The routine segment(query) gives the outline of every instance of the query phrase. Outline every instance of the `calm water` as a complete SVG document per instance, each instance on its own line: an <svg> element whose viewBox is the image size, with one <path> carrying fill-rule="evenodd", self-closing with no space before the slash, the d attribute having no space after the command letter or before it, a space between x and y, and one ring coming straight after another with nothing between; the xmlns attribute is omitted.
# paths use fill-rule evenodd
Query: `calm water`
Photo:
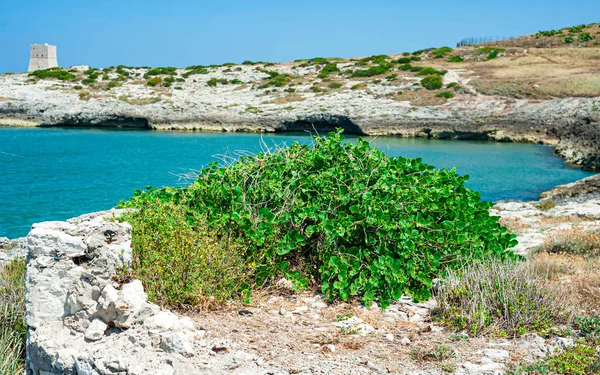
<svg viewBox="0 0 600 375"><path fill-rule="evenodd" d="M114 207L120 200L129 198L136 187L142 189L149 185L156 187L187 184L177 176L198 169L215 159L214 155L230 153L240 150L255 152L260 151L261 135L250 134L131 131L76 129L29 129L0 127L0 236L14 237L26 235L32 223L49 220L62 220L82 214ZM485 200L515 199L532 200L540 193L559 184L570 182L586 177L590 173L567 167L554 153L551 147L536 145L465 141L446 141L379 137L373 143L384 150L391 156L420 157L439 168L457 168L458 173L471 175L468 186L481 192ZM262 139L268 144L278 143L309 142L309 137L302 134L290 135L263 135Z"/></svg>

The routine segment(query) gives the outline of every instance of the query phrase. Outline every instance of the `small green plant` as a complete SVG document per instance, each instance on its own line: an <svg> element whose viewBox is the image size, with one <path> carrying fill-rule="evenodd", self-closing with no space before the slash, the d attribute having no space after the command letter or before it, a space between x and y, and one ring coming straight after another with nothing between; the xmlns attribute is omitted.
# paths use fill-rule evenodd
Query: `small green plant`
<svg viewBox="0 0 600 375"><path fill-rule="evenodd" d="M443 83L442 78L438 75L431 75L424 77L421 81L421 86L429 90L435 90L440 89L443 87Z"/></svg>
<svg viewBox="0 0 600 375"><path fill-rule="evenodd" d="M258 114L259 112L258 108L254 106L247 106L245 110L245 112L249 113Z"/></svg>
<svg viewBox="0 0 600 375"><path fill-rule="evenodd" d="M149 86L150 86L154 87L159 85L162 84L163 81L161 77L154 77L150 79L149 79L146 84Z"/></svg>
<svg viewBox="0 0 600 375"><path fill-rule="evenodd" d="M449 47L444 46L444 47L434 49L430 51L434 58L443 58L447 55L453 51L453 49Z"/></svg>
<svg viewBox="0 0 600 375"><path fill-rule="evenodd" d="M337 82L333 82L328 85L328 87L331 89L338 89L342 87L342 84Z"/></svg>
<svg viewBox="0 0 600 375"><path fill-rule="evenodd" d="M144 78L148 79L148 78L152 76L165 75L177 75L176 68L172 67L162 67L160 68L154 68L149 70L144 74Z"/></svg>
<svg viewBox="0 0 600 375"><path fill-rule="evenodd" d="M423 59L419 56L412 56L410 57L411 61L417 62L422 60Z"/></svg>
<svg viewBox="0 0 600 375"><path fill-rule="evenodd" d="M432 348L428 348L417 346L411 349L410 354L411 358L415 361L419 362L428 361L440 362L456 357L456 354L453 348L447 345L441 344L435 344Z"/></svg>
<svg viewBox="0 0 600 375"><path fill-rule="evenodd" d="M547 211L555 207L556 207L556 203L552 200L548 199L543 201L541 201L538 205L537 203L535 207L539 210L542 211Z"/></svg>
<svg viewBox="0 0 600 375"><path fill-rule="evenodd" d="M575 39L571 36L570 35L568 36L564 38L563 37L563 42L567 44L569 44L573 43Z"/></svg>
<svg viewBox="0 0 600 375"><path fill-rule="evenodd" d="M73 87L75 90L82 90L83 88L81 85L77 85Z"/></svg>
<svg viewBox="0 0 600 375"><path fill-rule="evenodd" d="M215 76L207 81L207 85L211 87L216 87L219 82L219 78L218 80Z"/></svg>
<svg viewBox="0 0 600 375"><path fill-rule="evenodd" d="M453 98L455 96L453 92L449 91L444 91L437 94L436 93L436 97L442 98L449 99Z"/></svg>
<svg viewBox="0 0 600 375"><path fill-rule="evenodd" d="M600 358L595 347L583 344L578 344L565 350L558 354L547 359L547 362L550 368L558 374L571 375L594 375L600 373Z"/></svg>
<svg viewBox="0 0 600 375"><path fill-rule="evenodd" d="M448 72L446 71L439 71L434 68L430 67L422 67L417 74L417 76L439 75L442 76L446 74Z"/></svg>
<svg viewBox="0 0 600 375"><path fill-rule="evenodd" d="M594 39L594 36L590 35L590 33L580 33L578 36L578 40L583 43L590 41Z"/></svg>
<svg viewBox="0 0 600 375"><path fill-rule="evenodd" d="M402 57L404 58L399 58L399 59L395 61L400 64L408 64L412 61L411 58L407 57Z"/></svg>
<svg viewBox="0 0 600 375"><path fill-rule="evenodd" d="M464 58L460 56L451 56L448 58L448 62L455 63L459 63L464 62Z"/></svg>
<svg viewBox="0 0 600 375"><path fill-rule="evenodd" d="M391 74L385 77L385 79L389 82L395 81L397 79L398 75L396 74Z"/></svg>
<svg viewBox="0 0 600 375"><path fill-rule="evenodd" d="M455 373L456 371L456 367L454 364L450 363L443 363L441 364L440 365L440 369L448 373Z"/></svg>
<svg viewBox="0 0 600 375"><path fill-rule="evenodd" d="M387 73L390 69L390 64L386 64L388 65L379 65L373 66L368 69L364 70L356 70L352 73L351 77L355 78L364 77L370 77L379 75Z"/></svg>
<svg viewBox="0 0 600 375"><path fill-rule="evenodd" d="M0 374L14 375L23 373L24 369L26 328L25 317L25 277L26 263L25 259L18 259L0 267Z"/></svg>
<svg viewBox="0 0 600 375"><path fill-rule="evenodd" d="M366 87L366 85L362 84L356 84L352 86L351 85L351 90L356 90L361 89Z"/></svg>
<svg viewBox="0 0 600 375"><path fill-rule="evenodd" d="M324 91L323 89L316 85L314 85L310 87L311 88L309 89L315 93L319 93Z"/></svg>
<svg viewBox="0 0 600 375"><path fill-rule="evenodd" d="M471 335L489 334L497 336L516 336L531 332L539 332L547 329L554 325L571 322L572 312L566 300L566 295L558 288L550 285L547 280L528 265L515 262L476 262L470 264L460 272L451 272L437 296L439 306L436 312L441 320L458 331L466 329Z"/></svg>

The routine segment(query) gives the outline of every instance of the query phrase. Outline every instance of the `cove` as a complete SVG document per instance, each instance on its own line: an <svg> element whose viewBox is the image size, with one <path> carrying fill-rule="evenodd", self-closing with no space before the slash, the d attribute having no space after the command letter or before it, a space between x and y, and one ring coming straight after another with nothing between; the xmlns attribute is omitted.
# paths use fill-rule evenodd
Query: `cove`
<svg viewBox="0 0 600 375"><path fill-rule="evenodd" d="M0 127L0 235L12 238L26 235L32 223L51 220L63 220L85 213L113 208L119 201L129 199L135 189L143 189L147 186L183 186L190 182L180 176L200 169L219 155L235 156L241 152L257 153L266 148L290 144L295 141L309 144L311 137L304 133L262 134L231 133L165 132L134 130L54 128L22 128ZM507 199L534 200L542 192L560 184L571 182L590 176L594 173L571 168L564 164L563 160L553 154L553 147L530 144L499 143L480 141L452 141L382 137L364 137L391 156L418 157L438 168L456 168L458 173L471 176L467 186L481 192L483 200L494 201Z"/></svg>

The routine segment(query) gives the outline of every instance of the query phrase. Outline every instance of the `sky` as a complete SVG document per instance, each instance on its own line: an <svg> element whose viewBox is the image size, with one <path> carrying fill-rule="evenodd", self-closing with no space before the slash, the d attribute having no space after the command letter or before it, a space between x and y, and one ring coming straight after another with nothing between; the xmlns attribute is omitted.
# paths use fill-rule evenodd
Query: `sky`
<svg viewBox="0 0 600 375"><path fill-rule="evenodd" d="M284 0L165 1L145 0L98 1L36 0L23 1L0 0L0 72L27 71L30 44L45 43L57 45L59 66L85 65L100 68L122 64L130 66L171 66L182 67L254 60L277 62L316 57L357 57L378 54L389 54L447 45L453 47L462 38L474 36L515 36L584 23L600 22L600 1L554 0L451 1L353 0L338 1Z"/></svg>

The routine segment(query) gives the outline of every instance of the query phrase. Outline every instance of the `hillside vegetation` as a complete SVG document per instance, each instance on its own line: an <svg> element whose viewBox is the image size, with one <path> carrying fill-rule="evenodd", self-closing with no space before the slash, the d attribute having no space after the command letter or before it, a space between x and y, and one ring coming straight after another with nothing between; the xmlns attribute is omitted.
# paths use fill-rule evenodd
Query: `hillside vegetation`
<svg viewBox="0 0 600 375"><path fill-rule="evenodd" d="M393 55L378 55L361 58L315 58L280 64L246 61L241 64L228 63L208 66L193 66L183 69L164 67L159 68L118 66L81 72L54 68L29 74L31 84L43 80L57 80L66 89L79 90L81 100L111 97L133 104L145 104L168 99L174 92L192 89L190 83L203 83L207 87L216 89L230 87L249 88L268 102L284 105L288 105L314 95L323 96L343 91L362 90L376 97L410 102L413 106L442 104L452 98L470 96L478 93L508 98L550 99L575 96L590 97L600 96L600 26L595 24L570 27L559 30L541 31L536 34L492 43L460 47L455 49L448 47L430 48ZM118 89L132 85L144 87L152 93L144 98L130 98Z"/></svg>

